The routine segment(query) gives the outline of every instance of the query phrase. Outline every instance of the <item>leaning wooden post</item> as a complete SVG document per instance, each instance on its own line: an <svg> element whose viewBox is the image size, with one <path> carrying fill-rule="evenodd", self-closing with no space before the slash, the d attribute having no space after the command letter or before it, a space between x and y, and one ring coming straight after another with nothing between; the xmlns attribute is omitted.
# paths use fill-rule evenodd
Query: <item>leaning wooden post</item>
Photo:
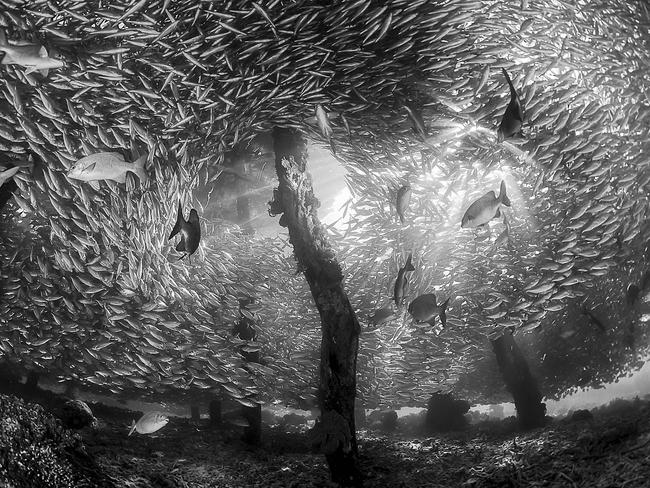
<svg viewBox="0 0 650 488"><path fill-rule="evenodd" d="M280 185L275 191L269 212L272 216L282 214L279 224L288 228L290 238L299 267L304 273L320 315L322 332L319 399L321 410L321 418L319 425L320 439L319 446L326 455L333 481L345 486L361 486L355 429L354 408L356 389L356 366L360 326L343 288L343 275L334 253L327 240L325 231L317 217L318 202L314 195L310 175L306 172L307 154L306 143L298 130L276 127L273 132L276 170Z"/></svg>
<svg viewBox="0 0 650 488"><path fill-rule="evenodd" d="M513 398L517 412L517 417L522 428L527 429L544 426L545 421L546 405L541 401L542 397L536 382L529 369L525 358L519 349L511 333L507 333L492 341L493 349L496 355L497 361L507 387Z"/></svg>

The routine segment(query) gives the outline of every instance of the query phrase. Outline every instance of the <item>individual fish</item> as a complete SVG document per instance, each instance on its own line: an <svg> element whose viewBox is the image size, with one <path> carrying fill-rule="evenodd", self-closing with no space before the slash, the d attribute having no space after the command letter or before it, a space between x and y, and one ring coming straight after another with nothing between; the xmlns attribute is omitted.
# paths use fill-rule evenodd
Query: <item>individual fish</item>
<svg viewBox="0 0 650 488"><path fill-rule="evenodd" d="M601 332L606 332L606 327L604 323L590 310L585 306L583 306L581 313L586 316L587 316L590 322L594 325L596 325Z"/></svg>
<svg viewBox="0 0 650 488"><path fill-rule="evenodd" d="M396 206L398 215L401 223L404 223L404 215L408 208L410 203L411 193L411 187L408 185L404 185L398 190L397 195Z"/></svg>
<svg viewBox="0 0 650 488"><path fill-rule="evenodd" d="M167 424L169 420L166 415L156 412L150 412L143 415L137 422L133 419L128 436L129 436L135 431L141 434L148 434L153 433L159 430Z"/></svg>
<svg viewBox="0 0 650 488"><path fill-rule="evenodd" d="M191 209L189 217L187 221L183 218L182 207L179 200L177 219L168 240L180 233L181 239L175 249L180 252L184 252L190 257L198 248L201 238L201 234L199 218L196 209Z"/></svg>
<svg viewBox="0 0 650 488"><path fill-rule="evenodd" d="M378 326L389 321L395 317L395 313L392 308L390 306L378 309L369 317L371 325Z"/></svg>
<svg viewBox="0 0 650 488"><path fill-rule="evenodd" d="M510 207L511 203L506 193L506 188L505 181L501 180L500 191L498 198L493 191L490 191L472 203L463 216L461 222L461 228L471 227L478 227L487 224L491 219L501 217L500 206L503 205Z"/></svg>
<svg viewBox="0 0 650 488"><path fill-rule="evenodd" d="M126 163L121 153L109 152L100 152L82 158L77 161L67 173L68 178L89 182L94 189L99 190L99 180L111 180L121 183L125 183L126 179L126 173L131 172L137 175L141 183L145 183L148 179L145 167L147 156L146 154L140 157L133 163Z"/></svg>
<svg viewBox="0 0 650 488"><path fill-rule="evenodd" d="M404 109L406 110L408 117L411 122L413 132L419 136L423 141L427 139L428 134L423 117L421 112L415 108L412 104L408 103L404 103Z"/></svg>
<svg viewBox="0 0 650 488"><path fill-rule="evenodd" d="M507 243L508 247L512 247L510 236L510 226L507 217L504 211L503 216L503 222L506 228L502 232L496 239L492 246L493 251L494 250Z"/></svg>
<svg viewBox="0 0 650 488"><path fill-rule="evenodd" d="M0 28L0 52L5 53L0 64L11 65L18 65L27 68L25 72L26 75L38 70L43 76L47 77L50 69L62 68L65 64L61 59L50 58L46 49L44 46L37 44L12 45L7 42L5 31Z"/></svg>
<svg viewBox="0 0 650 488"><path fill-rule="evenodd" d="M19 170L21 168L17 167L13 167L2 171L0 167L0 186L1 188L4 184L4 183L11 179Z"/></svg>
<svg viewBox="0 0 650 488"><path fill-rule="evenodd" d="M414 271L415 269L412 263L412 255L410 253L404 266L399 269L398 274L394 286L394 299L397 307L400 307L402 303L405 296L406 290L408 283L408 279L406 273Z"/></svg>
<svg viewBox="0 0 650 488"><path fill-rule="evenodd" d="M524 117L522 105L520 99L508 74L504 68L501 69L508 83L510 90L511 98L503 116L497 132L498 141L501 142L521 132Z"/></svg>
<svg viewBox="0 0 650 488"><path fill-rule="evenodd" d="M650 287L650 272L646 272L642 280L639 285L633 284L628 284L626 291L626 302L631 308L636 303L640 296L646 292L647 292Z"/></svg>
<svg viewBox="0 0 650 488"><path fill-rule="evenodd" d="M336 148L333 139L333 131L330 124L329 118L327 113L321 104L317 104L316 109L316 117L317 123L320 129L323 136L327 139L330 144L331 149L333 154L336 154Z"/></svg>
<svg viewBox="0 0 650 488"><path fill-rule="evenodd" d="M437 303L435 294L425 294L416 298L409 304L408 311L417 323L427 322L432 326L435 326L435 317L439 316L441 320L443 328L446 326L446 309L450 299L439 305Z"/></svg>
<svg viewBox="0 0 650 488"><path fill-rule="evenodd" d="M626 291L626 302L629 306L633 306L636 302L639 296L641 289L635 284L628 284ZM1 178L1 173L0 176Z"/></svg>

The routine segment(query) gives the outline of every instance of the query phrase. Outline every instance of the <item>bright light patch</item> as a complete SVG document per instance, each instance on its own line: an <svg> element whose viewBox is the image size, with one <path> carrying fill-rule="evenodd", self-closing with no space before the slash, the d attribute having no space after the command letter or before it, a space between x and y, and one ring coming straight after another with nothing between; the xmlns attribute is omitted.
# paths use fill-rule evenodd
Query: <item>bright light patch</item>
<svg viewBox="0 0 650 488"><path fill-rule="evenodd" d="M343 229L350 218L352 202L351 201L352 196L347 186L344 186L342 190L337 193L328 213L323 216L322 221L325 225L332 225L337 229Z"/></svg>

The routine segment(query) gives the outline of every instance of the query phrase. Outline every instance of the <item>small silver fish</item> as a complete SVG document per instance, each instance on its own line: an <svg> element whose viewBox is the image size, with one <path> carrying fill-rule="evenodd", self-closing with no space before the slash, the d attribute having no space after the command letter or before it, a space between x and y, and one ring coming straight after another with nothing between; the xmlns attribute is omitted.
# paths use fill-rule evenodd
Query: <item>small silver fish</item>
<svg viewBox="0 0 650 488"><path fill-rule="evenodd" d="M323 108L321 104L317 104L316 109L316 117L317 123L320 129L323 136L329 141L331 149L333 154L336 154L336 147L333 140L333 131L330 124L328 115L324 108Z"/></svg>
<svg viewBox="0 0 650 488"><path fill-rule="evenodd" d="M42 75L47 77L50 69L62 68L65 64L61 59L50 58L45 47L38 44L10 45L7 41L5 31L0 29L0 52L5 52L0 64L8 65L18 65L27 68L25 72L26 75L38 70Z"/></svg>
<svg viewBox="0 0 650 488"><path fill-rule="evenodd" d="M423 140L426 140L428 136L428 132L426 128L424 120L421 112L410 103L406 102L408 103L404 103L404 107L407 113L408 117L411 122L413 132L417 135Z"/></svg>
<svg viewBox="0 0 650 488"><path fill-rule="evenodd" d="M494 191L490 191L472 203L463 216L461 222L461 228L472 227L476 227L487 224L491 219L502 216L499 209L502 204L506 206L510 207L511 203L506 193L506 188L505 183L502 179L500 189L500 193L497 198Z"/></svg>
<svg viewBox="0 0 650 488"><path fill-rule="evenodd" d="M79 159L67 173L68 178L89 182L94 189L99 189L98 180L112 180L123 184L126 180L126 173L130 171L136 174L142 184L149 179L145 169L147 154L140 157L133 163L129 163L125 162L123 157L120 153L110 152L100 152Z"/></svg>
<svg viewBox="0 0 650 488"><path fill-rule="evenodd" d="M494 250L505 244L511 247L510 232L510 226L504 211L503 216L503 221L505 228L501 234L496 239L492 246L492 250Z"/></svg>
<svg viewBox="0 0 650 488"><path fill-rule="evenodd" d="M15 167L2 171L0 171L0 187L2 186L9 180L18 172L20 168L16 167Z"/></svg>
<svg viewBox="0 0 650 488"><path fill-rule="evenodd" d="M410 203L411 193L411 187L408 185L404 185L398 190L397 195L396 206L398 215L401 223L404 223L404 214L408 209Z"/></svg>
<svg viewBox="0 0 650 488"><path fill-rule="evenodd" d="M153 433L159 430L167 424L169 420L166 415L156 412L150 412L143 415L137 422L133 421L128 435L129 436L135 431L141 434L148 434Z"/></svg>

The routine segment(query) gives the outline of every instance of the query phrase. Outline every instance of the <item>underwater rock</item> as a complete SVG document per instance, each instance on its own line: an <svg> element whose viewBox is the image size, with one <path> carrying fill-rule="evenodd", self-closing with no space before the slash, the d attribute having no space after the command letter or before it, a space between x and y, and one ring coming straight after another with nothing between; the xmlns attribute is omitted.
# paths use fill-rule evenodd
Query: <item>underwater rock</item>
<svg viewBox="0 0 650 488"><path fill-rule="evenodd" d="M281 421L281 425L285 427L291 427L291 426L295 427L302 426L306 424L306 419L304 416L293 413L290 413L283 416Z"/></svg>
<svg viewBox="0 0 650 488"><path fill-rule="evenodd" d="M88 405L84 402L79 400L69 400L64 405L60 417L64 427L71 429L81 429L88 426L92 426L96 425L97 421Z"/></svg>
<svg viewBox="0 0 650 488"><path fill-rule="evenodd" d="M593 420L593 414L588 410L584 409L581 409L574 411L572 415L571 416L571 421L576 422Z"/></svg>
<svg viewBox="0 0 650 488"><path fill-rule="evenodd" d="M464 429L467 425L467 420L464 415L470 410L470 405L468 401L454 399L451 394L434 393L429 400L425 421L425 427L428 432L443 432Z"/></svg>
<svg viewBox="0 0 650 488"><path fill-rule="evenodd" d="M0 395L0 486L39 488L74 488L83 486L110 487L114 486L103 474L92 458L86 454L79 437L65 430L57 419L46 412L41 405L27 403L13 396Z"/></svg>
<svg viewBox="0 0 650 488"><path fill-rule="evenodd" d="M386 433L393 432L397 428L398 418L397 414L395 410L377 410L370 413L368 417L368 423L370 428L379 430Z"/></svg>

